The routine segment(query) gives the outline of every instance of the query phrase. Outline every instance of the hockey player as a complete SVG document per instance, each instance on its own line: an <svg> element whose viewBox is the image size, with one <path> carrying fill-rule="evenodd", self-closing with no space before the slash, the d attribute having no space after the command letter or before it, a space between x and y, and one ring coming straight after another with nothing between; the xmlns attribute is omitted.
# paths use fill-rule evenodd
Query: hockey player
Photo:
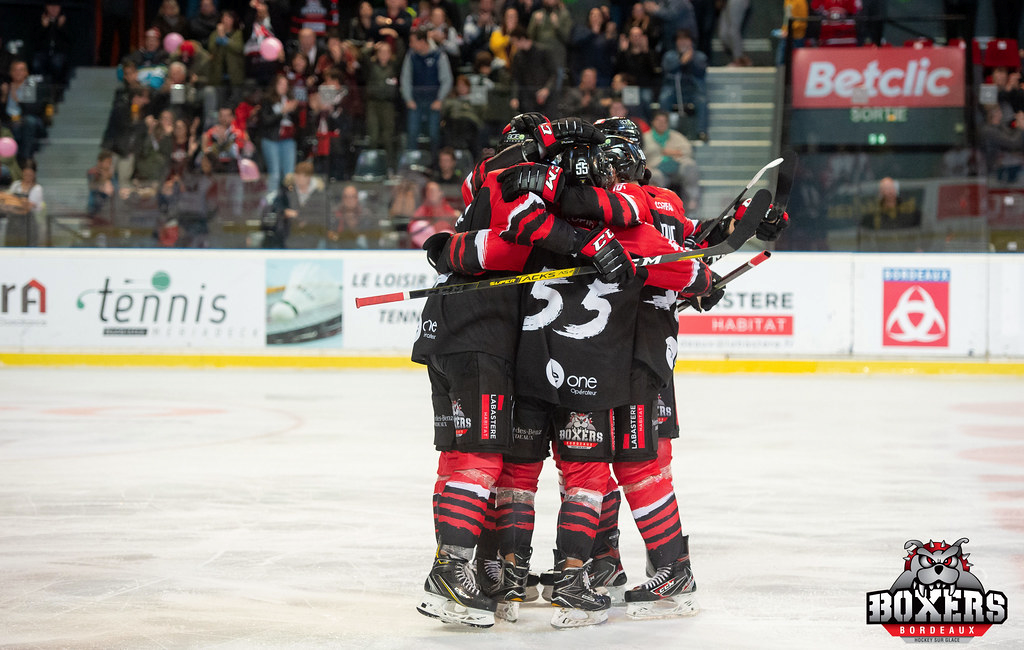
<svg viewBox="0 0 1024 650"><path fill-rule="evenodd" d="M429 298L423 309L420 335L413 347L413 360L428 365L435 416L435 446L441 453L436 487L435 513L438 547L418 611L428 616L477 627L490 627L494 621L495 601L481 591L469 563L483 527L489 494L502 472L502 453L511 447L512 367L519 323L519 290L514 287L504 287L465 296L436 296ZM507 224L513 214L526 215L545 210L542 200L528 195L510 203L503 200L495 177L490 186L486 181L457 224L458 233L449 240L435 236L424 245L443 282L464 282L467 278L452 273L447 261L473 259L464 255L468 249L491 250L491 256L504 255L506 268L521 268L533 244L547 246L561 254L579 256L593 263L610 278L632 275L632 264L622 248L603 228L589 235L553 218L549 229L533 232L517 247L495 238L488 247L488 236L465 238L466 230L485 231L494 219ZM460 265L459 270L465 272L472 270Z"/></svg>

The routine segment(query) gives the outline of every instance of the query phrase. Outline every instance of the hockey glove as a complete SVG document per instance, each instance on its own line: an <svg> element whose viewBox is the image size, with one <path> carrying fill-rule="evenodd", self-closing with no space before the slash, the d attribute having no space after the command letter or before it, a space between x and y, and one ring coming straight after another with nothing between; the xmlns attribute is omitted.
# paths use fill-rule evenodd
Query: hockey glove
<svg viewBox="0 0 1024 650"><path fill-rule="evenodd" d="M576 117L567 117L556 120L548 125L541 125L534 131L534 137L541 149L542 157L549 158L562 152L567 145L574 143L583 143L600 144L605 141L606 135L588 122Z"/></svg>
<svg viewBox="0 0 1024 650"><path fill-rule="evenodd" d="M773 241L777 240L783 230L787 228L789 224L789 217L787 212L783 212L781 216L777 216L771 208L759 224L755 233L757 239L764 241ZM751 199L747 198L741 205L737 207L733 220L740 221L743 217Z"/></svg>
<svg viewBox="0 0 1024 650"><path fill-rule="evenodd" d="M529 112L517 115L513 117L508 126L504 129L503 134L514 129L517 133L532 134L536 128L543 124L550 124L550 120L540 113L534 112Z"/></svg>
<svg viewBox="0 0 1024 650"><path fill-rule="evenodd" d="M712 308L721 300L725 292L725 288L715 288L722 279L717 273L711 270L711 287L706 293L699 295L686 298L682 300L698 312L708 311Z"/></svg>
<svg viewBox="0 0 1024 650"><path fill-rule="evenodd" d="M585 233L581 231L577 232L576 252L596 267L604 280L613 283L628 281L636 275L636 267L632 259L609 228L603 226Z"/></svg>
<svg viewBox="0 0 1024 650"><path fill-rule="evenodd" d="M507 202L511 202L521 195L530 192L540 195L544 200L550 203L557 203L566 185L560 168L537 163L522 163L507 168L500 173L497 180L501 183L502 198Z"/></svg>
<svg viewBox="0 0 1024 650"><path fill-rule="evenodd" d="M449 256L443 253L452 236L451 232L441 232L433 234L422 244L422 248L427 252L428 263L434 268L437 273L442 275L451 272L447 261Z"/></svg>

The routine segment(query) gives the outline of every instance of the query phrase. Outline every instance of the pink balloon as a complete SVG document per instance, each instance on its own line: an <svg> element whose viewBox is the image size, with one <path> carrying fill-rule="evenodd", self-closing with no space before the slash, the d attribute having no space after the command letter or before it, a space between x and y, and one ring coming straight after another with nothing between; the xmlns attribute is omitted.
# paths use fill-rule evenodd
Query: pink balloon
<svg viewBox="0 0 1024 650"><path fill-rule="evenodd" d="M280 54L283 50L283 46L280 40L272 36L264 39L260 45L260 53L263 58L268 61L272 61L277 60Z"/></svg>
<svg viewBox="0 0 1024 650"><path fill-rule="evenodd" d="M184 40L181 34L172 32L166 35L163 40L163 44L165 51L172 54L176 52Z"/></svg>
<svg viewBox="0 0 1024 650"><path fill-rule="evenodd" d="M256 163L252 160L243 158L238 161L238 168L241 180L245 182L249 182L259 180L260 176L260 170Z"/></svg>
<svg viewBox="0 0 1024 650"><path fill-rule="evenodd" d="M0 158L6 158L13 157L17 154L18 148L17 142L13 138L7 137L2 137L0 140Z"/></svg>

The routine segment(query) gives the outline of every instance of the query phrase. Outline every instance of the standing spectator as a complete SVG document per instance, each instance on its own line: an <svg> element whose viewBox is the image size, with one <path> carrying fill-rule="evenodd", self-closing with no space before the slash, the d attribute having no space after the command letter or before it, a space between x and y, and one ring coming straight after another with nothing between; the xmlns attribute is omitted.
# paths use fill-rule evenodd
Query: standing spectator
<svg viewBox="0 0 1024 650"><path fill-rule="evenodd" d="M296 52L302 54L307 59L307 66L310 71L313 71L322 53L322 49L318 46L316 33L310 28L302 28L298 33Z"/></svg>
<svg viewBox="0 0 1024 650"><path fill-rule="evenodd" d="M478 0L476 11L468 14L463 25L462 35L463 39L462 61L474 61L477 53L481 51L489 50L491 37L494 31L498 29L498 22L494 0Z"/></svg>
<svg viewBox="0 0 1024 650"><path fill-rule="evenodd" d="M33 59L33 68L36 74L40 74L53 83L61 87L66 86L68 79L68 56L71 44L71 37L66 22L66 15L62 13L61 5L55 2L46 2L39 26L36 31L35 48Z"/></svg>
<svg viewBox="0 0 1024 650"><path fill-rule="evenodd" d="M328 30L338 30L341 17L338 12L338 0L303 0L299 2L291 2L291 32L304 29L311 29L316 38L321 39L326 36ZM315 58L310 63L315 63Z"/></svg>
<svg viewBox="0 0 1024 650"><path fill-rule="evenodd" d="M463 202L461 190L463 181L468 170L457 170L455 152L452 147L444 147L439 152L437 165L431 177L441 187L444 198L453 206L465 207Z"/></svg>
<svg viewBox="0 0 1024 650"><path fill-rule="evenodd" d="M113 223L112 211L117 190L117 186L114 176L114 168L113 153L104 150L98 154L96 164L88 170L87 175L89 192L87 207L87 215L92 226L108 225Z"/></svg>
<svg viewBox="0 0 1024 650"><path fill-rule="evenodd" d="M267 186L273 191L281 186L284 176L294 171L296 159L295 124L298 103L291 94L287 77L279 73L265 92L259 111L258 124L261 148L268 175Z"/></svg>
<svg viewBox="0 0 1024 650"><path fill-rule="evenodd" d="M886 177L879 180L878 191L878 199L862 217L861 227L874 230L905 228L915 228L921 226L921 211L913 198L906 200L900 196L898 183L892 177Z"/></svg>
<svg viewBox="0 0 1024 650"><path fill-rule="evenodd" d="M328 207L324 181L314 175L314 165L310 162L304 161L297 164L293 174L285 177L284 188L284 215L291 223L292 248L315 248L326 235L328 228Z"/></svg>
<svg viewBox="0 0 1024 650"><path fill-rule="evenodd" d="M342 189L341 201L334 213L335 226L328 234L328 239L334 243L334 247L345 249L365 249L370 248L368 235L377 235L374 231L378 229L369 211L364 205L360 197L359 191L356 186L349 184Z"/></svg>
<svg viewBox="0 0 1024 650"><path fill-rule="evenodd" d="M116 65L119 60L129 54L131 49L131 22L134 4L133 0L101 0L101 32L97 63L101 65ZM115 49L115 39L117 44L117 49Z"/></svg>
<svg viewBox="0 0 1024 650"><path fill-rule="evenodd" d="M10 130L18 145L18 157L23 160L32 159L38 148L38 141L44 134L44 125L42 120L43 108L35 94L35 84L29 79L28 66L24 61L14 60L9 69L10 82L0 84L0 106L4 112L0 112L0 119Z"/></svg>
<svg viewBox="0 0 1024 650"><path fill-rule="evenodd" d="M194 170L187 172L181 176L177 208L177 219L179 226L178 246L192 248L209 248L210 222L217 214L219 207L218 184L214 175L214 161L212 156L200 156L199 173Z"/></svg>
<svg viewBox="0 0 1024 650"><path fill-rule="evenodd" d="M23 206L24 216L8 217L7 221L6 246L40 246L40 234L44 229L40 222L45 220L45 207L43 189L36 181L37 166L34 160L28 158L22 167L22 176L20 180L15 180L7 190L7 194L20 199Z"/></svg>
<svg viewBox="0 0 1024 650"><path fill-rule="evenodd" d="M529 37L534 43L543 47L548 53L555 68L555 83L551 90L552 94L559 96L563 85L567 62L567 47L569 43L573 25L571 15L561 0L542 0L541 10L534 13L530 19L527 29Z"/></svg>
<svg viewBox="0 0 1024 650"><path fill-rule="evenodd" d="M272 0L251 0L249 18L246 22L247 31L243 48L246 64L246 77L252 78L261 86L265 86L273 80L284 60L285 55L283 48L276 61L266 61L261 54L261 46L264 40L274 37L284 43L287 21L287 16L281 17L281 9L276 3L271 4Z"/></svg>
<svg viewBox="0 0 1024 650"><path fill-rule="evenodd" d="M811 5L812 12L821 18L818 34L818 44L829 46L857 46L858 38L856 18L863 8L861 0L812 0Z"/></svg>
<svg viewBox="0 0 1024 650"><path fill-rule="evenodd" d="M677 34L675 48L664 53L662 60L663 79L659 102L662 110L669 110L676 105L679 112L694 113L697 123L697 139L708 142L708 110L705 78L708 63L703 53L694 49L691 33L681 29Z"/></svg>
<svg viewBox="0 0 1024 650"><path fill-rule="evenodd" d="M593 67L597 76L597 86L604 88L610 85L612 75L614 71L617 36L615 23L609 20L601 8L595 7L588 12L587 25L578 25L573 28L571 41L573 57L572 66L572 78L576 81L580 80L583 69Z"/></svg>
<svg viewBox="0 0 1024 650"><path fill-rule="evenodd" d="M500 133L513 116L510 104L512 83L510 70L505 65L493 66L493 58L489 51L479 51L476 56L473 73L469 77L473 92L474 102L481 106L484 128L483 141L490 144L496 142ZM480 151L473 154L478 156Z"/></svg>
<svg viewBox="0 0 1024 650"><path fill-rule="evenodd" d="M409 11L406 0L385 0L385 7L377 11L374 17L374 32L370 40L376 41L386 39L396 52L404 52L409 43L412 21L415 13Z"/></svg>
<svg viewBox="0 0 1024 650"><path fill-rule="evenodd" d="M209 75L210 82L222 88L220 94L222 103L234 103L245 79L245 61L243 36L238 24L238 15L232 11L225 11L220 14L220 19L207 41L210 54Z"/></svg>
<svg viewBox="0 0 1024 650"><path fill-rule="evenodd" d="M397 105L399 98L399 77L400 69L399 62L393 55L391 47L387 42L381 41L373 45L372 55L363 66L366 72L366 125L370 148L387 150L388 154L389 166L393 168L395 163L394 156L395 128L397 117Z"/></svg>
<svg viewBox="0 0 1024 650"><path fill-rule="evenodd" d="M201 135L200 145L203 155L210 158L213 164L215 173L224 174L236 171L238 167L238 162L242 157L251 155L254 149L248 138L246 131L237 127L234 123L234 111L229 107L221 107L218 111L217 122Z"/></svg>
<svg viewBox="0 0 1024 650"><path fill-rule="evenodd" d="M461 59L462 37L452 25L444 9L435 7L430 10L428 22L424 26L430 39L448 56L450 65L454 69L458 69Z"/></svg>
<svg viewBox="0 0 1024 650"><path fill-rule="evenodd" d="M589 122L593 122L607 116L607 106L610 102L607 91L597 86L597 71L593 68L586 68L581 72L579 85L569 89L564 93L561 111L562 115L579 117Z"/></svg>
<svg viewBox="0 0 1024 650"><path fill-rule="evenodd" d="M453 86L452 74L447 57L429 38L425 31L416 31L410 35L410 49L403 64L400 77L401 93L407 108L407 149L416 149L423 122L427 122L427 129L430 137L432 152L435 158L440 145L440 112L444 98L449 94Z"/></svg>
<svg viewBox="0 0 1024 650"><path fill-rule="evenodd" d="M660 61L650 46L650 40L648 36L639 25L633 25L624 36L620 38L619 51L615 66L615 73L626 74L639 89L640 95L640 103L647 111L649 106L654 100L655 89L660 81L655 69L660 66Z"/></svg>
<svg viewBox="0 0 1024 650"><path fill-rule="evenodd" d="M663 111L657 111L651 120L651 129L643 135L643 147L648 166L652 174L651 181L653 185L667 187L679 193L688 212L695 215L699 208L699 170L693 156L692 146L683 134L669 128L668 114Z"/></svg>
<svg viewBox="0 0 1024 650"><path fill-rule="evenodd" d="M653 19L647 12L642 2L638 2L632 5L630 16L623 25L620 34L620 51L621 49L621 41L624 37L628 36L634 27L638 27L646 38L652 52L657 52L661 42L661 30L657 20Z"/></svg>
<svg viewBox="0 0 1024 650"><path fill-rule="evenodd" d="M546 50L533 42L524 28L518 27L512 34L512 41L516 50L511 67L513 83L513 96L511 103L513 110L519 113L532 112L548 113L557 101L557 97L552 97L557 83L557 70Z"/></svg>
<svg viewBox="0 0 1024 650"><path fill-rule="evenodd" d="M512 7L508 7L503 11L500 27L492 32L489 45L490 49L495 61L499 61L505 66L510 66L514 51L514 45L512 41L512 34L520 26L518 9Z"/></svg>
<svg viewBox="0 0 1024 650"><path fill-rule="evenodd" d="M363 0L359 5L357 14L351 21L348 27L347 38L357 43L363 44L372 42L375 32L374 10L372 4L367 0ZM340 38L340 34L334 30L334 35ZM328 38L332 35L332 31L328 31Z"/></svg>
<svg viewBox="0 0 1024 650"><path fill-rule="evenodd" d="M452 91L442 104L441 115L445 145L454 148L475 151L481 148L480 137L483 124L479 109L471 102L469 81L467 75L459 75L456 79Z"/></svg>
<svg viewBox="0 0 1024 650"><path fill-rule="evenodd" d="M752 61L745 53L743 38L743 29L746 17L750 9L750 0L727 0L723 9L719 25L719 37L726 52L731 57L730 66L752 66Z"/></svg>
<svg viewBox="0 0 1024 650"><path fill-rule="evenodd" d="M699 51L703 52L710 62L712 54L712 44L715 27L719 17L719 13L724 4L723 0L692 0L696 26L696 46Z"/></svg>
<svg viewBox="0 0 1024 650"><path fill-rule="evenodd" d="M676 33L680 30L686 30L691 34L697 33L696 17L690 0L645 0L643 4L648 15L660 22L661 34L662 41L659 50L663 53L673 48Z"/></svg>
<svg viewBox="0 0 1024 650"><path fill-rule="evenodd" d="M317 138L317 146L314 158L314 164L318 173L325 174L331 179L341 179L349 177L351 165L348 158L352 151L352 120L344 108L343 97L347 90L341 86L338 68L330 67L324 74L324 80L319 87L317 92L312 95L310 104L311 114L310 120Z"/></svg>
<svg viewBox="0 0 1024 650"><path fill-rule="evenodd" d="M188 29L188 23L185 17L181 13L180 7L177 0L162 0L162 2L156 18L153 23L153 27L159 30L161 37L171 33L176 33L185 37Z"/></svg>
<svg viewBox="0 0 1024 650"><path fill-rule="evenodd" d="M205 46L208 42L211 34L216 30L217 25L220 21L220 16L214 0L200 0L198 12L194 16L189 19L186 36L189 39L197 41Z"/></svg>
<svg viewBox="0 0 1024 650"><path fill-rule="evenodd" d="M166 74L169 55L162 46L160 31L154 28L149 28L144 35L143 46L130 55L138 70L140 83L156 88L161 85Z"/></svg>
<svg viewBox="0 0 1024 650"><path fill-rule="evenodd" d="M185 119L179 118L174 121L171 146L169 174L181 177L194 171L197 154L200 148L200 141L197 132L200 120L196 117L190 125Z"/></svg>
<svg viewBox="0 0 1024 650"><path fill-rule="evenodd" d="M134 152L135 166L132 180L144 185L150 185L163 181L167 178L173 141L163 125L169 121L173 131L173 115L168 111L164 111L159 119L150 115L145 117L143 121L146 128L145 134L135 140L135 148Z"/></svg>
<svg viewBox="0 0 1024 650"><path fill-rule="evenodd" d="M979 147L984 157L987 171L990 176L1003 183L1015 184L1024 166L1024 112L1018 114L1018 118L1012 125L1004 121L1002 108L994 104L985 107L986 122L979 128L978 135Z"/></svg>
<svg viewBox="0 0 1024 650"><path fill-rule="evenodd" d="M129 88L128 93L115 98L101 142L102 149L111 153L117 158L111 163L119 181L126 184L134 176L135 160L135 153L138 141L146 135L147 128L144 122L149 102L149 89L137 85Z"/></svg>

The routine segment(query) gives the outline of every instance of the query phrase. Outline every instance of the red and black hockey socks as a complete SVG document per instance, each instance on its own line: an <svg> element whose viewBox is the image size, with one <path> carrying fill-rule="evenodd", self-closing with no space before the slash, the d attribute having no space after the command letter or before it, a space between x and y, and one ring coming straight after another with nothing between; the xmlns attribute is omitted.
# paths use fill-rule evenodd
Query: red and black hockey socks
<svg viewBox="0 0 1024 650"><path fill-rule="evenodd" d="M615 463L615 472L631 510L638 529L645 542L649 559L656 568L670 565L679 559L683 551L683 540L678 509L671 481L664 478L656 460L629 463Z"/></svg>
<svg viewBox="0 0 1024 650"><path fill-rule="evenodd" d="M612 543L613 538L618 539L615 534L618 529L618 517L621 501L621 495L617 486L605 495L603 499L599 523L592 552L595 558L601 557L605 555L613 555L618 556L617 544Z"/></svg>
<svg viewBox="0 0 1024 650"><path fill-rule="evenodd" d="M504 466L498 483L496 501L497 520L496 524L501 555L506 556L513 553L526 557L530 556L535 518L534 500L537 490L539 474L542 468L542 463L507 463Z"/></svg>
<svg viewBox="0 0 1024 650"><path fill-rule="evenodd" d="M592 557L594 542L599 526L603 497L607 489L610 475L610 467L604 463L581 463L562 460L561 466L565 488L565 492L559 512L556 540L556 549L566 557L586 560Z"/></svg>
<svg viewBox="0 0 1024 650"><path fill-rule="evenodd" d="M441 547L449 546L469 549L476 546L485 523L487 506L491 489L501 472L502 458L500 454L482 453L442 452L451 455L448 466L451 473L437 500L437 518L438 542Z"/></svg>

